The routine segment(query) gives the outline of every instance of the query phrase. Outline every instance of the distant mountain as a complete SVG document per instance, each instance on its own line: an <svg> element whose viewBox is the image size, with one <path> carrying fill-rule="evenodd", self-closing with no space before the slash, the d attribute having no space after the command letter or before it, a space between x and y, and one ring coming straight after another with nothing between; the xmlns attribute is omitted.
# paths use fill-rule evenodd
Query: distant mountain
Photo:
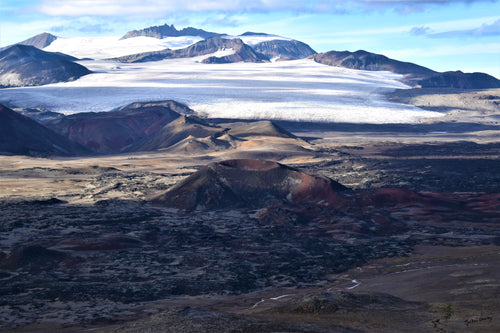
<svg viewBox="0 0 500 333"><path fill-rule="evenodd" d="M253 48L255 51L266 56L268 59L277 58L284 60L302 59L311 56L317 53L308 45L302 42L295 40L288 40L276 39L274 40L266 41L256 44Z"/></svg>
<svg viewBox="0 0 500 333"><path fill-rule="evenodd" d="M191 27L185 28L181 30L178 30L172 25L165 24L165 25L149 27L144 29L139 30L135 30L127 32L121 39L125 39L134 37L143 36L152 37L160 39L167 37L194 36L199 36L203 38L207 38L220 36L224 34L221 34L212 32L208 32L204 30Z"/></svg>
<svg viewBox="0 0 500 333"><path fill-rule="evenodd" d="M0 87L35 86L59 82L73 81L83 76L92 73L85 67L73 62L76 58L66 55L58 53L45 52L33 46L17 44L10 47L0 52Z"/></svg>
<svg viewBox="0 0 500 333"><path fill-rule="evenodd" d="M208 164L167 191L152 199L154 203L190 211L195 210L241 208L260 208L272 205L276 203L306 204L329 206L333 207L344 204L344 200L337 192L348 189L342 185L326 177L312 174L271 161L247 159L237 159Z"/></svg>
<svg viewBox="0 0 500 333"><path fill-rule="evenodd" d="M255 53L252 48L242 42L241 39L230 39L217 37L213 37L196 43L186 48L175 50L166 49L161 51L149 52L132 55L116 58L115 59L119 61L132 63L136 62L157 61L166 59L194 57L212 54L218 51L232 49L234 52L229 55L218 57L211 57L204 61L209 63L220 62L237 62L241 61L246 62L262 62L265 58L261 55Z"/></svg>
<svg viewBox="0 0 500 333"><path fill-rule="evenodd" d="M284 138L296 138L291 134L269 121L256 121L225 123L217 125L211 124L193 115L194 111L183 104L170 100L157 102L133 103L114 111L81 113L65 116L46 123L47 127L68 139L78 143L92 151L105 154L113 154L125 152L154 151L162 150L171 152L196 153L226 149L235 147L252 136L268 136Z"/></svg>
<svg viewBox="0 0 500 333"><path fill-rule="evenodd" d="M239 35L240 36L244 37L245 36L272 36L271 34L263 33L251 32L249 31Z"/></svg>
<svg viewBox="0 0 500 333"><path fill-rule="evenodd" d="M185 114L193 113L194 112L184 105L173 101L166 101L162 102L138 103L131 104L117 111L93 113L80 113L72 115L47 123L47 127L64 136L96 152L103 153L119 153L126 147L136 142L161 129L167 124Z"/></svg>
<svg viewBox="0 0 500 333"><path fill-rule="evenodd" d="M408 62L403 62L389 58L383 55L372 53L363 50L359 50L355 52L343 51L331 51L324 53L317 54L314 56L314 60L319 63L332 66L363 70L378 71L388 71L405 75L405 82L413 84L419 80L435 75L437 72L425 67Z"/></svg>
<svg viewBox="0 0 500 333"><path fill-rule="evenodd" d="M464 73L460 71L449 71L434 75L428 78L418 81L418 85L424 88L445 88L468 89L481 89L500 88L500 80L499 80L492 76L484 73Z"/></svg>
<svg viewBox="0 0 500 333"><path fill-rule="evenodd" d="M58 38L58 37L49 33L44 32L21 42L17 44L26 45L28 45L33 46L37 48L42 49L48 46L54 41Z"/></svg>
<svg viewBox="0 0 500 333"><path fill-rule="evenodd" d="M91 152L78 144L69 140L45 127L37 122L14 111L0 104L0 154L9 154L39 156L66 156L87 155Z"/></svg>

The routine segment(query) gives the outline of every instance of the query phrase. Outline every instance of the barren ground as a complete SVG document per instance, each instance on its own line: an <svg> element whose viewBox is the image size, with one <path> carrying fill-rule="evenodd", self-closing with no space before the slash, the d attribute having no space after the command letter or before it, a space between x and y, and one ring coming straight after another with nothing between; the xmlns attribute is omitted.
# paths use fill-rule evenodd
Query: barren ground
<svg viewBox="0 0 500 333"><path fill-rule="evenodd" d="M165 190L207 163L228 158L264 158L328 176L353 189L374 189L382 187L401 187L424 193L437 191L441 196L476 198L500 194L500 149L498 113L499 90L485 92L434 94L406 91L395 97L442 112L450 112L445 122L414 125L295 124L283 122L283 126L309 142L254 138L239 149L198 155L169 154L164 152L69 159L46 159L16 156L0 156L0 262L0 331L19 332L54 330L65 332L103 331L108 332L186 332L199 331L276 332L497 332L500 327L500 244L498 204L479 210L478 215L454 216L450 210L435 211L423 221L413 221L411 212L397 211L398 216L407 216L413 224L406 231L374 239L343 236L327 240L315 226L277 225L264 228L255 222L254 212L238 211L180 214L174 210L151 206L145 200L159 191Z"/></svg>

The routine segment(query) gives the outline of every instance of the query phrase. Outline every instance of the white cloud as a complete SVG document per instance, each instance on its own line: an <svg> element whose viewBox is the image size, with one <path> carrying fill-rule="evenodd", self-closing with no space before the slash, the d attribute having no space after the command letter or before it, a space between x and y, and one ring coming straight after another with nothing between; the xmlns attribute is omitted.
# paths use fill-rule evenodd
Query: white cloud
<svg viewBox="0 0 500 333"><path fill-rule="evenodd" d="M451 3L494 2L498 0L358 0L354 1L326 0L315 0L311 1L293 0L284 1L278 0L214 0L196 1L174 0L74 0L70 1L64 0L44 0L35 8L41 13L53 16L83 16L87 15L106 16L120 16L125 15L130 16L157 17L178 12L224 12L228 13L249 12L290 11L300 13L338 13L378 9L383 10L392 8L402 12L409 12L418 11L433 5L441 5Z"/></svg>
<svg viewBox="0 0 500 333"><path fill-rule="evenodd" d="M449 56L465 55L484 54L500 54L500 43L474 43L476 44L460 45L444 45L422 48L409 48L397 50L382 50L381 53L396 59L405 59L412 58L418 55L418 58Z"/></svg>

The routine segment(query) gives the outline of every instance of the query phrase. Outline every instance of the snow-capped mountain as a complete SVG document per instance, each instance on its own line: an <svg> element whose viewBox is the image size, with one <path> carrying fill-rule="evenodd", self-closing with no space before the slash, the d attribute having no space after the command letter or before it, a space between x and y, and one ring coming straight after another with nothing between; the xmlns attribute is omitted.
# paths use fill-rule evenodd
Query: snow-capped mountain
<svg viewBox="0 0 500 333"><path fill-rule="evenodd" d="M247 32L238 36L222 35L204 37L203 30L194 28L178 30L168 25L127 34L123 37L65 38L41 35L33 39L41 43L45 51L65 53L80 59L78 63L94 72L71 82L59 83L26 89L20 88L0 89L0 102L22 108L37 108L69 114L92 111L109 111L136 102L175 100L188 106L200 116L217 118L276 119L303 121L370 123L417 123L423 118L441 117L443 113L427 111L408 105L387 101L385 94L394 90L410 88L401 81L417 74L421 80L440 74L416 64L405 63L365 51L351 52L330 52L318 54L305 43L285 37L262 33ZM471 76L463 76L464 81Z"/></svg>

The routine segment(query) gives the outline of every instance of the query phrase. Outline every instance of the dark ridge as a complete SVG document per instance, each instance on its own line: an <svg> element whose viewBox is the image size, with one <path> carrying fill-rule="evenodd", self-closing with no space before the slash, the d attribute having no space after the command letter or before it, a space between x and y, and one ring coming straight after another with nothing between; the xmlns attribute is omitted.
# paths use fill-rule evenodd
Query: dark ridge
<svg viewBox="0 0 500 333"><path fill-rule="evenodd" d="M77 142L88 148L101 153L118 153L126 147L156 132L185 113L189 114L194 112L183 104L172 101L157 102L133 103L115 111L92 113L80 113L68 116L58 120L48 123L47 126L67 138Z"/></svg>
<svg viewBox="0 0 500 333"><path fill-rule="evenodd" d="M295 40L287 40L275 39L277 40L266 41L259 43L254 46L254 50L264 55L269 59L276 57L280 58L282 60L287 60L300 59L308 57L317 53L310 46L302 42Z"/></svg>
<svg viewBox="0 0 500 333"><path fill-rule="evenodd" d="M217 37L213 37L196 43L183 49L173 50L168 49L160 51L148 52L111 59L123 62L133 63L135 62L158 61L166 59L185 58L200 56L211 54L224 49L234 49L234 54L224 57L211 57L206 62L261 62L265 60L262 56L254 52L252 48L245 44L239 39L230 39Z"/></svg>
<svg viewBox="0 0 500 333"><path fill-rule="evenodd" d="M127 32L121 39L125 39L134 37L143 36L152 37L160 39L167 37L192 36L199 36L203 38L207 38L219 36L224 35L219 33L209 32L204 30L191 27L188 27L181 30L176 29L173 24L171 25L166 24L159 26L154 26L139 30L135 30Z"/></svg>
<svg viewBox="0 0 500 333"><path fill-rule="evenodd" d="M324 53L317 54L313 57L316 62L331 66L341 67L353 69L376 71L390 71L396 73L405 75L405 79L407 83L413 84L417 81L437 74L437 72L425 67L413 63L400 61L392 59L380 54L371 53L363 50L359 50L355 52L343 51L331 51Z"/></svg>
<svg viewBox="0 0 500 333"><path fill-rule="evenodd" d="M71 141L47 128L33 120L18 113L0 104L0 154L28 155L33 156L66 156L89 155L91 151L76 143Z"/></svg>
<svg viewBox="0 0 500 333"><path fill-rule="evenodd" d="M460 71L450 71L446 72L443 72L417 82L423 88L443 88L466 89L483 89L500 88L500 80L499 80L492 76L484 73L474 72L476 73L464 73Z"/></svg>
<svg viewBox="0 0 500 333"><path fill-rule="evenodd" d="M42 49L48 46L58 38L58 37L49 33L44 32L35 36L25 40L17 44L28 45L33 46L37 48Z"/></svg>
<svg viewBox="0 0 500 333"><path fill-rule="evenodd" d="M59 53L46 52L32 46L17 44L6 49L0 52L0 87L31 86L35 86L60 82L73 81L92 72L85 67L73 62L76 58Z"/></svg>

